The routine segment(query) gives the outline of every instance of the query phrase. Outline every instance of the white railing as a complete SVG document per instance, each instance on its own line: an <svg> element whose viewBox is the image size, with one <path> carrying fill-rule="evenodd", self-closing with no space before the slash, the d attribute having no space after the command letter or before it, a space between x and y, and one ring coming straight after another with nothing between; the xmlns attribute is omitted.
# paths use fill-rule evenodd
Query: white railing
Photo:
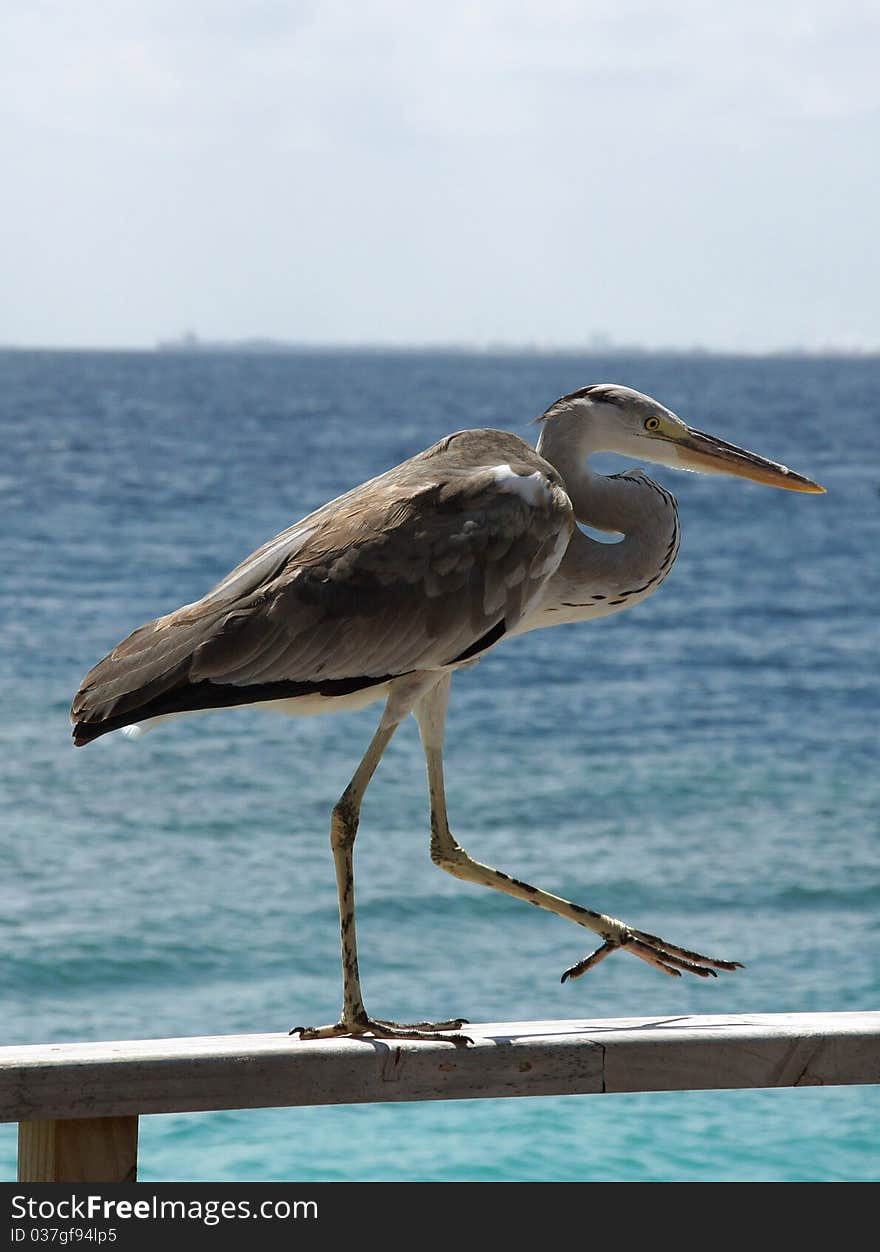
<svg viewBox="0 0 880 1252"><path fill-rule="evenodd" d="M880 1083L880 1012L840 1012L498 1023L467 1026L473 1046L418 1041L334 1040L305 1042L276 1034L25 1046L0 1048L0 1121L19 1122L19 1181L134 1181L136 1177L138 1116L151 1114L268 1107L471 1098Z"/></svg>

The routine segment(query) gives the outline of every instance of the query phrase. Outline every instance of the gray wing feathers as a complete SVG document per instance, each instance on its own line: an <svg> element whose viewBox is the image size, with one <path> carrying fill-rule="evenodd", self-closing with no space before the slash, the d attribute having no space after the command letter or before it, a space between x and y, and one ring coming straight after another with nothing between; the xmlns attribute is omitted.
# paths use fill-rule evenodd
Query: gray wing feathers
<svg viewBox="0 0 880 1252"><path fill-rule="evenodd" d="M73 719L91 722L131 711L178 685L204 682L242 686L287 681L305 682L393 675L450 664L503 619L510 630L561 559L573 524L570 503L553 471L513 435L503 437L531 453L520 473L533 475L537 464L548 472L540 499L533 500L499 483L493 469L454 464L472 455L470 447L457 447L458 457L447 454L450 440L336 500L266 544L202 599L135 631L88 674L73 705Z"/></svg>
<svg viewBox="0 0 880 1252"><path fill-rule="evenodd" d="M382 676L447 665L503 618L513 625L554 566L560 529L568 536L567 498L538 511L512 493L498 492L485 476L471 475L462 483L429 486L395 503L394 516L375 526L375 518L361 517L349 543L329 545L319 532L297 552L295 563L260 593L259 603L246 605L229 615L193 656L191 678L245 684L289 679L312 680Z"/></svg>

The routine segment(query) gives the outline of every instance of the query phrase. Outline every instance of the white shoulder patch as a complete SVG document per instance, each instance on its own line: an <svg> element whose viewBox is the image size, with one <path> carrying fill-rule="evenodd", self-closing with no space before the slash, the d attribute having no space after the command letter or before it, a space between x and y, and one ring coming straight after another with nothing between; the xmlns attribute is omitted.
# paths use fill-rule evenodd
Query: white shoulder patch
<svg viewBox="0 0 880 1252"><path fill-rule="evenodd" d="M547 503L551 497L550 485L539 469L529 475L521 475L514 472L509 464L502 464L492 468L493 477L501 490L517 494L531 506Z"/></svg>

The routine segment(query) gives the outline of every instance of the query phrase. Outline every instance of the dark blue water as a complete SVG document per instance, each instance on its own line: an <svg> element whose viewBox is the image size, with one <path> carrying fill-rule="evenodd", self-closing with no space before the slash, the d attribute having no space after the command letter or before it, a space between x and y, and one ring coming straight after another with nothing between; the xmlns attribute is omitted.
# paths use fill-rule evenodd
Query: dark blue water
<svg viewBox="0 0 880 1252"><path fill-rule="evenodd" d="M136 625L197 597L259 543L320 503L462 426L497 425L531 437L528 421L558 395L591 381L620 381L652 394L698 426L791 465L829 488L824 498L771 490L737 480L651 471L679 496L684 538L677 567L654 599L604 622L558 628L511 641L455 681L447 762L452 828L476 857L678 942L739 957L749 969L716 981L670 980L621 953L575 984L559 985L561 970L585 953L583 934L560 920L446 877L429 862L423 765L413 724L397 736L366 799L358 850L362 968L368 1007L385 1017L464 1016L477 1020L863 1009L877 1007L880 876L876 734L880 505L880 361L758 360L319 354L286 357L19 353L0 355L0 460L4 569L0 598L4 871L0 891L2 1043L275 1031L336 1018L339 999L337 920L327 815L369 739L379 711L294 722L244 709L175 723L133 744L114 734L79 752L70 747L66 709L84 671ZM878 1176L876 1088L494 1101L144 1118L141 1173L147 1179L685 1179L866 1179ZM0 1129L1 1176L14 1177L14 1127Z"/></svg>

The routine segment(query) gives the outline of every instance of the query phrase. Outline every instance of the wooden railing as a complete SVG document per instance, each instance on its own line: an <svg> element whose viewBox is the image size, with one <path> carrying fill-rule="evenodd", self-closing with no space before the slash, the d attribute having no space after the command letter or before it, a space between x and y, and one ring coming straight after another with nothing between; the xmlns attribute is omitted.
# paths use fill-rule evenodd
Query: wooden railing
<svg viewBox="0 0 880 1252"><path fill-rule="evenodd" d="M473 1046L418 1041L395 1043L371 1039L306 1042L275 1034L28 1046L0 1048L0 1121L19 1122L19 1181L111 1182L136 1180L138 1116L160 1113L309 1105L630 1092L880 1083L880 1012L840 1012L534 1022L470 1025Z"/></svg>

